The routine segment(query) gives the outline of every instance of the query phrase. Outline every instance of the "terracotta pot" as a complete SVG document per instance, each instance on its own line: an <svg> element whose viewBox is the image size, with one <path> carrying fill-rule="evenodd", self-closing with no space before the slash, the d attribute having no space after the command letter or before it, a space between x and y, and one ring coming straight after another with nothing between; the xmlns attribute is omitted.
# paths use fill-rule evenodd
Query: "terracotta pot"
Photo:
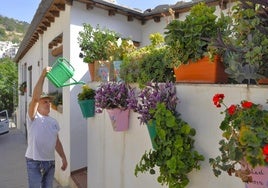
<svg viewBox="0 0 268 188"><path fill-rule="evenodd" d="M88 67L91 79L91 81L95 81L95 76L94 78L95 73L94 75L95 70L94 66L95 68L94 63L88 63Z"/></svg>
<svg viewBox="0 0 268 188"><path fill-rule="evenodd" d="M178 67L174 67L174 73L176 77L176 82L187 83L227 83L228 76L227 75L224 70L226 69L221 61L219 56L215 56L215 58L213 62L211 62L209 58L205 57L201 59L196 62L191 62L188 64L183 64Z"/></svg>
<svg viewBox="0 0 268 188"><path fill-rule="evenodd" d="M258 84L264 85L268 85L268 78L266 78L258 80Z"/></svg>

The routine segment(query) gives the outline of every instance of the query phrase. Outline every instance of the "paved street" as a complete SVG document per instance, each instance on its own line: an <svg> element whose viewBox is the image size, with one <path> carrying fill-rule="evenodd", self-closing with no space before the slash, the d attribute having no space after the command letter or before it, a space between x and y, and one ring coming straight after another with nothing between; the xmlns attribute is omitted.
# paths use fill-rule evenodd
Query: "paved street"
<svg viewBox="0 0 268 188"><path fill-rule="evenodd" d="M3 188L28 188L26 167L24 155L26 150L26 139L24 134L19 130L15 128L11 128L9 133L4 135L0 135L0 187ZM61 188L61 186L59 186L55 180L54 183L53 187L56 188Z"/></svg>

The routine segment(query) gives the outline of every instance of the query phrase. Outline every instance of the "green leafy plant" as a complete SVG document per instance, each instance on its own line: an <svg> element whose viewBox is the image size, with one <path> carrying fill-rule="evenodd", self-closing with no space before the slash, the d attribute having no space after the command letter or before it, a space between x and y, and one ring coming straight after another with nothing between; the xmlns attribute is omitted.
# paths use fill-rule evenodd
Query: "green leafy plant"
<svg viewBox="0 0 268 188"><path fill-rule="evenodd" d="M186 16L186 19L182 21L180 20L173 20L166 26L165 37L165 41L168 47L168 52L166 58L170 63L170 67L177 67L182 64L186 64L190 61L194 62L200 59L205 56L208 56L212 58L215 53L215 49L209 49L211 39L216 38L218 31L223 32L227 26L227 20L222 13L220 18L217 19L217 17L214 13L217 8L207 6L203 1L193 6L190 10L190 14Z"/></svg>
<svg viewBox="0 0 268 188"><path fill-rule="evenodd" d="M94 89L90 88L88 85L84 85L82 86L82 90L77 96L77 97L79 101L83 100L94 99L95 95L96 94Z"/></svg>
<svg viewBox="0 0 268 188"><path fill-rule="evenodd" d="M229 27L226 33L221 33L214 42L214 46L225 52L224 53L224 58L223 58L226 69L226 73L228 73L230 78L232 78L234 83L248 83L246 84L256 83L260 79L268 76L268 63L267 65L268 57L268 17L267 10L268 6L267 1L247 0L239 0L235 6L233 6L230 17Z"/></svg>
<svg viewBox="0 0 268 188"><path fill-rule="evenodd" d="M119 38L115 41L108 41L108 43L105 49L110 61L123 60L124 57L129 53L130 53L136 49L136 48L132 40L128 39L125 39Z"/></svg>
<svg viewBox="0 0 268 188"><path fill-rule="evenodd" d="M94 61L103 61L108 60L109 56L106 52L106 48L108 43L108 41L113 42L115 42L118 38L118 34L115 32L105 28L101 28L98 24L96 28L94 28L89 24L83 24L83 30L79 32L78 42L81 49L81 51L79 55L80 58L83 58L84 62L89 63L94 63Z"/></svg>
<svg viewBox="0 0 268 188"><path fill-rule="evenodd" d="M209 161L213 169L214 174L217 178L223 170L230 175L234 174L238 177L244 182L252 182L252 177L250 173L254 167L259 166L263 166L268 164L268 111L262 109L261 105L252 103L252 102L244 100L241 101L241 104L233 104L228 107L223 103L224 94L216 94L213 98L214 105L219 108L223 105L227 108L222 112L220 113L225 115L223 120L220 125L220 129L224 132L222 133L223 139L219 141L220 146L219 150L222 154L214 158L210 158Z"/></svg>
<svg viewBox="0 0 268 188"><path fill-rule="evenodd" d="M127 54L121 66L120 77L125 81L129 83L138 83L140 87L144 87L147 83L152 81L155 82L161 82L174 81L174 76L173 69L170 68L167 61L166 62L164 58L166 53L166 47L164 43L164 37L159 33L154 33L150 35L150 41L151 41L150 45L145 46L137 49Z"/></svg>
<svg viewBox="0 0 268 188"><path fill-rule="evenodd" d="M25 91L26 93L27 86L27 82L26 81L24 82L21 84L20 83L19 90L21 95L24 95Z"/></svg>
<svg viewBox="0 0 268 188"><path fill-rule="evenodd" d="M150 110L156 123L156 129L157 135L155 139L156 146L155 150L146 151L143 155L140 161L136 166L135 171L135 175L137 176L139 172L143 173L147 171L151 174L155 174L155 168L159 167L160 174L156 180L163 185L165 184L169 186L169 188L182 188L187 186L189 182L188 174L195 168L200 170L200 166L199 162L204 160L204 157L197 152L194 148L194 141L193 136L196 134L195 129L191 128L189 124L182 120L179 115L167 109L165 103L158 103L156 108Z"/></svg>

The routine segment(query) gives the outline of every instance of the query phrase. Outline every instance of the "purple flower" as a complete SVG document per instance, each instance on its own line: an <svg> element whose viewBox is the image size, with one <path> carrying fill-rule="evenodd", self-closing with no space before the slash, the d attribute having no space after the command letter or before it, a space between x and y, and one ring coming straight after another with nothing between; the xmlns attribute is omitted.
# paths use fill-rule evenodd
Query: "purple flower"
<svg viewBox="0 0 268 188"><path fill-rule="evenodd" d="M126 109L128 108L133 109L136 103L135 92L135 88L131 88L130 86L123 82L105 82L100 84L100 86L96 89L95 102L96 109L96 113L101 113L103 109L108 109L117 108Z"/></svg>
<svg viewBox="0 0 268 188"><path fill-rule="evenodd" d="M151 82L139 92L137 103L136 105L132 105L132 109L141 115L137 118L140 120L140 124L147 124L152 118L153 120L153 114L149 113L151 109L155 109L157 105L157 103L164 103L168 109L175 113L176 113L176 107L178 100L177 96L176 95L176 89L174 83L170 82L164 83L153 83Z"/></svg>

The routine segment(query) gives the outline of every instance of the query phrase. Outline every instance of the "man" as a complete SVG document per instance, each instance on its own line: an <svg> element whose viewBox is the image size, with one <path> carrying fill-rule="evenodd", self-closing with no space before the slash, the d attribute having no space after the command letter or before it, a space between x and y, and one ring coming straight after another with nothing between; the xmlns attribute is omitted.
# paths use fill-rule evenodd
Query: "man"
<svg viewBox="0 0 268 188"><path fill-rule="evenodd" d="M59 127L58 122L53 118L49 116L50 109L51 97L42 93L43 86L46 75L51 69L51 67L44 68L40 77L34 89L32 99L29 105L28 112L27 120L28 140L28 146L25 154L27 167L29 188L52 188L53 184L55 169L55 149L62 160L62 164L61 169L64 170L67 168L67 162L65 154L60 140L58 135Z"/></svg>

